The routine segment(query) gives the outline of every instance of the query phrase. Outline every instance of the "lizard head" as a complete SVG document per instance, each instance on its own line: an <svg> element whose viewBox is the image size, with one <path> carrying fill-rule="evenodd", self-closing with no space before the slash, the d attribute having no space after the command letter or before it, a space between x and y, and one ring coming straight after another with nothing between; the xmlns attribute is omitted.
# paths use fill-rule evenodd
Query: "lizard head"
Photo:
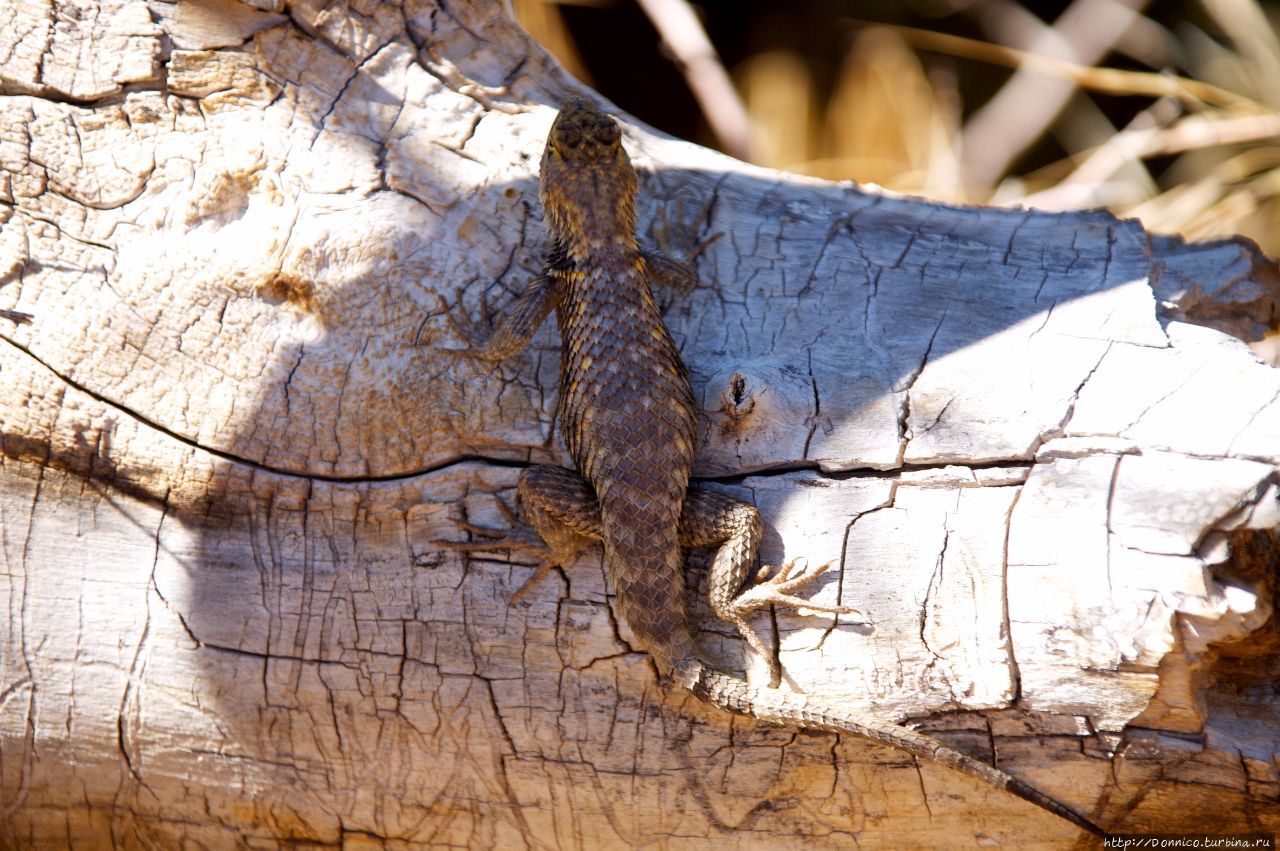
<svg viewBox="0 0 1280 851"><path fill-rule="evenodd" d="M635 171L621 143L621 131L616 121L583 99L575 98L568 101L559 112L549 133L541 164L540 194L544 212L553 235L573 253L583 256L606 248L609 243L625 242L624 247L634 248L634 202L637 184Z"/></svg>

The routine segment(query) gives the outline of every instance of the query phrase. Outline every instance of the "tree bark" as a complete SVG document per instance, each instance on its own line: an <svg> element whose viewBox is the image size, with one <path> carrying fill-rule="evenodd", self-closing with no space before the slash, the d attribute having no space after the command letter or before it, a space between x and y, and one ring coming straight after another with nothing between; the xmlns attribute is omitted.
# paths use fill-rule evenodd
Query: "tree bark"
<svg viewBox="0 0 1280 851"><path fill-rule="evenodd" d="M35 319L1 329L0 587L0 845L28 847L268 847L276 844L598 848L650 843L697 847L945 847L989 843L1066 848L1076 831L1028 804L954 772L852 737L800 734L717 712L662 682L610 613L610 584L595 553L508 604L534 566L502 553L464 559L433 542L464 537L458 521L502 526L522 465L567 460L553 428L558 344L550 322L527 354L495 369L440 356L457 320L507 302L539 268L547 244L536 200L537 160L555 108L581 89L490 2L329 3L84 1L16 6L16 25L1 34L0 302ZM656 133L623 115L627 146L642 172L642 239L682 251L711 236L693 292L658 292L703 408L697 475L756 502L766 520L765 562L838 560L813 597L858 606L860 618L775 613L785 686L919 724L957 748L995 762L1116 831L1280 830L1280 638L1274 606L1279 546L1280 377L1243 346L1276 316L1276 270L1246 243L1184 244L1105 215L952 207L757 169ZM758 681L765 667L708 614L699 594L705 556L693 556L690 603L710 659Z"/></svg>

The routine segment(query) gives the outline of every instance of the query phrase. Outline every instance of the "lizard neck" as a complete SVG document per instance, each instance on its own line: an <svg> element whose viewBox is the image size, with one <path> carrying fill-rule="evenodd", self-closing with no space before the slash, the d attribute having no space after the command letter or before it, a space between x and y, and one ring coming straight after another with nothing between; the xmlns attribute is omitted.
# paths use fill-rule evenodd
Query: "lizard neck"
<svg viewBox="0 0 1280 851"><path fill-rule="evenodd" d="M578 266L589 260L599 261L609 258L628 261L639 252L635 234L635 200L637 188L637 176L623 150L619 148L607 153L598 153L570 166L549 154L544 157L540 187L540 196L548 227L555 241Z"/></svg>
<svg viewBox="0 0 1280 851"><path fill-rule="evenodd" d="M573 232L556 237L575 267L583 268L589 265L611 265L642 270L639 247L632 231L618 231L611 223L588 219Z"/></svg>

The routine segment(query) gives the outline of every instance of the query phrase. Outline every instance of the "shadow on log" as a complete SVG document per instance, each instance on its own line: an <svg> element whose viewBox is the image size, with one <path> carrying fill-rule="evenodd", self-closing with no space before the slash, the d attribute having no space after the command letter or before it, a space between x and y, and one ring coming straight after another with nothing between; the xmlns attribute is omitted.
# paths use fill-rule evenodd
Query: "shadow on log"
<svg viewBox="0 0 1280 851"><path fill-rule="evenodd" d="M610 613L610 588L593 553L513 607L507 600L534 568L504 555L464 559L429 542L463 536L458 521L500 525L523 465L565 459L553 426L557 339L546 327L526 356L493 370L439 358L431 347L450 338L440 298L471 317L523 288L547 247L536 199L536 162L555 107L579 88L490 3L408 3L362 13L299 2L283 13L221 0L172 6L122 28L96 29L120 9L111 3L56 30L23 7L17 32L45 32L9 53L0 110L0 267L5 305L34 315L31 324L0 328L3 550L0 596L9 614L0 649L0 843L19 847L328 844L608 847L679 839L686 844L935 847L984 841L1067 847L1075 832L1043 812L961 775L862 740L771 728L715 711L660 682ZM699 259L700 287L658 294L703 408L696 475L759 506L768 528L763 560L840 560L813 596L857 606L865 618L775 615L785 685L923 729L1032 783L1115 831L1277 830L1276 599L1280 377L1243 346L1276 317L1276 270L1243 241L1185 245L1108 216L949 207L765 171L659 135L623 116L627 145L642 173L642 237L651 242L682 211L676 242L723 234ZM754 679L765 671L704 609L695 557L692 607L709 657Z"/></svg>

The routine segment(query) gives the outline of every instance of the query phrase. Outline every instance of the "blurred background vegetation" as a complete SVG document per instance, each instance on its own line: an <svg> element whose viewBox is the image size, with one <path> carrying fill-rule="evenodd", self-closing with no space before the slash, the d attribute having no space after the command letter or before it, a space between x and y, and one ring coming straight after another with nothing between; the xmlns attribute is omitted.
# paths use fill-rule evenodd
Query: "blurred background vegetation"
<svg viewBox="0 0 1280 851"><path fill-rule="evenodd" d="M1025 0L791 0L512 0L518 18L573 74L634 115L656 127L759 164L831 179L851 179L942 201L1032 206L1049 211L1104 207L1121 216L1140 218L1149 230L1200 240L1245 234L1272 257L1280 255L1280 7L1260 0Z"/></svg>

